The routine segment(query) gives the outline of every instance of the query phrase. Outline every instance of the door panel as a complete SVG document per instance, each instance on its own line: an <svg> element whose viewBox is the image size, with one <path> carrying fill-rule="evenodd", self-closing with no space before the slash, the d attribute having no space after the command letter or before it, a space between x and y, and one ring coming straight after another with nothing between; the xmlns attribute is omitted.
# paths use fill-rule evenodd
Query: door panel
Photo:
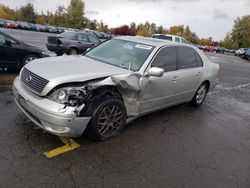
<svg viewBox="0 0 250 188"><path fill-rule="evenodd" d="M17 66L19 62L18 59L18 53L19 53L17 48L15 47L16 45L14 41L12 41L12 43L8 44L5 43L6 39L7 39L11 42L11 40L2 35L0 37L0 67L3 68L13 68Z"/></svg>

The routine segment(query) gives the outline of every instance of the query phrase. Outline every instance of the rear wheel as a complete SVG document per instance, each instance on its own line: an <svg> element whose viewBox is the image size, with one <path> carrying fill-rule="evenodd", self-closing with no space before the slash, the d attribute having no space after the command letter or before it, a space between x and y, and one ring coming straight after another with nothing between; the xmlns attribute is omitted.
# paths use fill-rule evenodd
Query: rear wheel
<svg viewBox="0 0 250 188"><path fill-rule="evenodd" d="M77 49L73 48L71 48L68 53L70 55L74 55L78 54L78 53Z"/></svg>
<svg viewBox="0 0 250 188"><path fill-rule="evenodd" d="M191 102L191 105L196 106L200 106L204 101L206 97L206 95L208 91L208 85L205 83L201 84L201 85L196 92Z"/></svg>
<svg viewBox="0 0 250 188"><path fill-rule="evenodd" d="M126 123L126 109L123 102L119 99L117 98L105 97L101 99L100 99L94 104L94 108L92 112L92 118L89 125L88 126L88 132L87 134L93 139L98 141L102 141L118 135L122 130Z"/></svg>
<svg viewBox="0 0 250 188"><path fill-rule="evenodd" d="M57 56L60 56L64 54L61 52L55 52Z"/></svg>

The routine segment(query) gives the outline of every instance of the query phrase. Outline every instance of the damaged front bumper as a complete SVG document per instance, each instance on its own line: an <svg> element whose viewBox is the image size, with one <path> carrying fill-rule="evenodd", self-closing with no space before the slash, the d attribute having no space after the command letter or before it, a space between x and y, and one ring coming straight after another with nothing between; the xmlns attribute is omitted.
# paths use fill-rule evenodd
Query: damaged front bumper
<svg viewBox="0 0 250 188"><path fill-rule="evenodd" d="M37 96L25 89L25 86L21 83L19 78L17 77L13 84L13 92L15 101L19 107L28 118L37 125L46 131L59 136L63 136L76 137L81 136L90 121L91 117L77 117L76 112L76 107L70 107L57 103L46 98L42 98Z"/></svg>

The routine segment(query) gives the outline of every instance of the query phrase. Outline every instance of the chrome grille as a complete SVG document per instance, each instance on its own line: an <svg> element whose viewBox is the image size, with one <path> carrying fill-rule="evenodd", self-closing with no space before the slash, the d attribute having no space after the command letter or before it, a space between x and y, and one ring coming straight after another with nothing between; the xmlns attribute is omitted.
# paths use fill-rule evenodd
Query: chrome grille
<svg viewBox="0 0 250 188"><path fill-rule="evenodd" d="M38 93L41 93L46 85L47 85L49 81L33 73L27 69L25 68L24 67L21 73L21 79L24 84L25 85L32 90Z"/></svg>

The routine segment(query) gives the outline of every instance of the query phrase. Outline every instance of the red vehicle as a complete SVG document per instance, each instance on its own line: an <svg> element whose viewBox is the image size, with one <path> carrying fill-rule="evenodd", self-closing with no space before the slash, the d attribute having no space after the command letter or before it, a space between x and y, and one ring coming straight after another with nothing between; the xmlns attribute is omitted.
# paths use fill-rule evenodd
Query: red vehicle
<svg viewBox="0 0 250 188"><path fill-rule="evenodd" d="M7 28L11 28L16 29L17 27L16 28L16 23L13 21L7 21L4 23L4 27Z"/></svg>
<svg viewBox="0 0 250 188"><path fill-rule="evenodd" d="M208 52L212 52L216 51L215 47L213 46L206 46L204 50L204 51Z"/></svg>

